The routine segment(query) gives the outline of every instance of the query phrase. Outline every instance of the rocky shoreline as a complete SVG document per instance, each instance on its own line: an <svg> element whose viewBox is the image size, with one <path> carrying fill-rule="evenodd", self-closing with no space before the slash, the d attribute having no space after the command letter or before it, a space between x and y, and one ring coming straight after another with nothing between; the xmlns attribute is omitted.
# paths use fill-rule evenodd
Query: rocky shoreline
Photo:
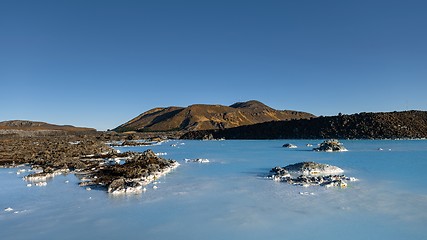
<svg viewBox="0 0 427 240"><path fill-rule="evenodd" d="M322 117L322 116L309 119L305 119L285 121L273 121L225 129L192 131L188 132L181 137L181 139L203 139L209 135L213 139L218 139L222 138L229 139L329 139L333 138L340 139L427 139L427 111L413 111L366 113L350 114L352 115L339 114L335 116Z"/></svg>
<svg viewBox="0 0 427 240"><path fill-rule="evenodd" d="M106 144L108 140L120 141L125 142L130 140L119 139L117 135L106 136L102 134L90 135L73 135L20 137L0 138L0 167L17 167L26 164L32 168L31 173L22 178L28 182L27 186L37 185L38 186L46 186L47 180L62 174L75 174L81 179L80 186L102 188L113 194L126 193L135 193L142 192L145 186L179 166L179 163L173 160L167 160L156 155L153 151L149 150L142 153L132 152L127 152L121 153ZM22 170L18 170L17 175L25 172ZM130 135L119 135L128 138Z"/></svg>

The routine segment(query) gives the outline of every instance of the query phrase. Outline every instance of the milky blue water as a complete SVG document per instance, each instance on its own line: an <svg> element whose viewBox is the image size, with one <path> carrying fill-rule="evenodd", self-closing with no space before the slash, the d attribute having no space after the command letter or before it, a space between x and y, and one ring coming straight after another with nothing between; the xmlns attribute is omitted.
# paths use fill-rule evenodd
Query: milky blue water
<svg viewBox="0 0 427 240"><path fill-rule="evenodd" d="M0 169L0 239L201 239L305 239L309 238L328 239L427 239L427 141L361 141L342 141L349 151L338 153L311 152L305 143L318 144L320 140L275 140L270 141L173 141L150 147L156 152L167 152L165 157L181 161L181 166L165 177L160 179L155 190L150 185L144 194L115 197L98 190L87 191L77 185L79 180L73 175L55 177L44 187L27 187L21 175L16 175L17 169ZM346 175L360 178L360 182L351 182L347 189L312 187L307 188L275 182L264 178L272 167L282 166L303 161L313 161L335 165L344 169ZM207 158L212 162L205 164L184 162L183 158ZM128 147L119 150L145 151L149 147ZM285 142L297 145L298 149L286 149L281 147ZM9 207L15 210L7 212L2 210ZM171 147L172 143L178 143L177 147Z"/></svg>

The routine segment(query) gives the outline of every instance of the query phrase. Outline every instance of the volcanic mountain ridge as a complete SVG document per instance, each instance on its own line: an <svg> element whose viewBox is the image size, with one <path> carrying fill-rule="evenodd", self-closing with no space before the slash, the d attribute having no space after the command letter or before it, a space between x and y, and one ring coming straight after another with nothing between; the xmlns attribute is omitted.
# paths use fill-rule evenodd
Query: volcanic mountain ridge
<svg viewBox="0 0 427 240"><path fill-rule="evenodd" d="M245 102L239 102L229 106L197 104L186 107L177 107L155 108L143 113L129 121L117 127L113 130L118 132L135 131L145 132L156 131L162 132L166 131L189 130L193 131L196 130L223 129L266 122L299 119L308 119L316 117L310 113L288 110L276 110L258 101L252 100Z"/></svg>

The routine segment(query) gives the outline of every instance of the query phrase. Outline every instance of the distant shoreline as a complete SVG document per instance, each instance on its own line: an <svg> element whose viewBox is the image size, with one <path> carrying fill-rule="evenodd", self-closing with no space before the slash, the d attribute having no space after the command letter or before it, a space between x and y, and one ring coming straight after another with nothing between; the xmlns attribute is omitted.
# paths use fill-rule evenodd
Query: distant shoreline
<svg viewBox="0 0 427 240"><path fill-rule="evenodd" d="M343 115L324 117L318 117L310 119L306 119L285 121L274 121L232 128L217 130L190 131L183 135L180 139L202 139L206 140L213 139L303 139L329 139L333 138L338 139L422 139L427 138L427 111L405 111L401 112L373 113L363 113L348 115Z"/></svg>

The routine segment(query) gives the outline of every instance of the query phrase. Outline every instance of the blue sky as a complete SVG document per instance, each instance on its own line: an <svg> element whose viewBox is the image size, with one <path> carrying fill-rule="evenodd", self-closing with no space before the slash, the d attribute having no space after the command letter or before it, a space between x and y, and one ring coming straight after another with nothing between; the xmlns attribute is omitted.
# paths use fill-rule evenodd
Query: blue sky
<svg viewBox="0 0 427 240"><path fill-rule="evenodd" d="M413 109L427 110L427 1L360 0L354 1L303 0L293 1L110 1L104 0L38 1L2 0L0 6L0 120L24 119L92 127L102 130L113 128L145 111L158 106L185 106L197 103L230 105L235 102L256 99L274 108L306 111L318 115L335 115L340 112L347 113L389 111Z"/></svg>

